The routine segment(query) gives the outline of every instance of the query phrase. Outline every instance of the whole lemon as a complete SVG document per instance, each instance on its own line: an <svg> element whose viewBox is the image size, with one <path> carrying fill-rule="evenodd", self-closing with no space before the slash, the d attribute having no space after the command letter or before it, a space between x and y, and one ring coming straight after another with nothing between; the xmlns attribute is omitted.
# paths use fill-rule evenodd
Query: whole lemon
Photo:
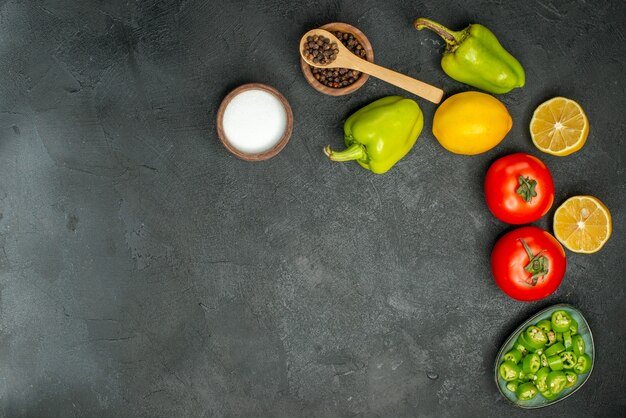
<svg viewBox="0 0 626 418"><path fill-rule="evenodd" d="M488 151L500 143L512 127L512 119L505 105L494 97L488 94L477 92L463 92L450 97L441 104L435 112L432 131L434 135L442 146L449 151L457 154L474 155Z"/></svg>

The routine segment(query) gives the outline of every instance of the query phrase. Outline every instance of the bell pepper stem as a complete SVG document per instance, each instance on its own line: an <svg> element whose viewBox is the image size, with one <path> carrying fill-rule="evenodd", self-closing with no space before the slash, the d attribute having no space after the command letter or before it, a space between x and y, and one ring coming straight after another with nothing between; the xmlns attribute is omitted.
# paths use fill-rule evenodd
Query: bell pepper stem
<svg viewBox="0 0 626 418"><path fill-rule="evenodd" d="M323 150L326 155L333 161L342 162L344 161L361 160L365 159L366 154L364 146L356 143L355 143L350 146L344 150L339 152L332 150L329 145L325 146Z"/></svg>
<svg viewBox="0 0 626 418"><path fill-rule="evenodd" d="M462 39L461 32L453 31L444 26L429 19L423 18L419 18L415 20L414 25L417 30L421 30L425 28L429 29L433 31L443 38L447 45L454 47L461 43Z"/></svg>

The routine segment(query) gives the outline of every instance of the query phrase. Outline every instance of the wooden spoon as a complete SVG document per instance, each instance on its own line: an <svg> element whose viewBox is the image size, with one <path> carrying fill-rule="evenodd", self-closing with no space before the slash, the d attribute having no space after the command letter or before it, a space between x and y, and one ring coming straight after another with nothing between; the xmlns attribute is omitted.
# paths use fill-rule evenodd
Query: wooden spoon
<svg viewBox="0 0 626 418"><path fill-rule="evenodd" d="M412 93L436 104L440 102L444 93L442 89L433 86L423 82L372 63L360 58L347 49L340 40L331 33L322 29L313 29L304 34L300 41L300 55L309 65L320 68L346 68L359 71L373 76ZM313 62L313 60L306 57L304 52L308 37L315 35L322 36L330 39L331 43L336 43L338 51L336 58L331 62L325 65Z"/></svg>

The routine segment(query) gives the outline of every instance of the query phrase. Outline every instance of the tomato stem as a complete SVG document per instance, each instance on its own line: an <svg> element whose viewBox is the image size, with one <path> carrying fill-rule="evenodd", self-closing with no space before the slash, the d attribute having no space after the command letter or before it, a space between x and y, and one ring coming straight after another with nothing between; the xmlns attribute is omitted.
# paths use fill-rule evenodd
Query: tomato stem
<svg viewBox="0 0 626 418"><path fill-rule="evenodd" d="M520 242L521 241L530 260L528 264L524 268L525 271L531 274L530 280L532 287L536 285L539 279L548 274L549 270L549 259L541 254L546 250L542 250L534 256L530 248L524 240L520 238Z"/></svg>
<svg viewBox="0 0 626 418"><path fill-rule="evenodd" d="M524 177L520 175L518 178L518 182L519 186L515 192L522 197L525 202L530 203L532 198L537 196L537 192L535 190L536 184L537 186L537 181L528 177Z"/></svg>

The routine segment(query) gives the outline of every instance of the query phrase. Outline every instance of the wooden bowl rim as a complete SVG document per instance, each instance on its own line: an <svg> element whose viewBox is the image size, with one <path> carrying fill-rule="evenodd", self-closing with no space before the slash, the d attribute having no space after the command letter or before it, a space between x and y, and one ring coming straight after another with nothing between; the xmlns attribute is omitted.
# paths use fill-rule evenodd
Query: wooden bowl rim
<svg viewBox="0 0 626 418"><path fill-rule="evenodd" d="M368 74L362 73L361 77L354 83L348 86L340 88L332 88L324 85L315 79L312 73L310 65L300 57L301 69L308 83L314 88L320 92L332 96L341 96L349 94L357 90L365 84L369 77ZM366 51L366 60L370 62L374 61L374 54L372 46L369 40L364 33L357 28L349 24L341 22L330 22L318 28L330 31L338 31L350 33L356 37Z"/></svg>
<svg viewBox="0 0 626 418"><path fill-rule="evenodd" d="M269 159L277 155L287 144L291 136L293 128L293 113L290 105L286 98L276 89L268 85L260 83L248 83L239 86L227 94L220 104L217 114L217 124L216 122L218 136L221 142L226 149L240 159L248 161L261 161ZM275 96L280 101L284 108L286 113L286 125L284 134L276 145L269 150L259 153L246 153L233 146L229 141L224 131L223 122L224 113L228 105L234 97L246 91L251 90L263 90Z"/></svg>

